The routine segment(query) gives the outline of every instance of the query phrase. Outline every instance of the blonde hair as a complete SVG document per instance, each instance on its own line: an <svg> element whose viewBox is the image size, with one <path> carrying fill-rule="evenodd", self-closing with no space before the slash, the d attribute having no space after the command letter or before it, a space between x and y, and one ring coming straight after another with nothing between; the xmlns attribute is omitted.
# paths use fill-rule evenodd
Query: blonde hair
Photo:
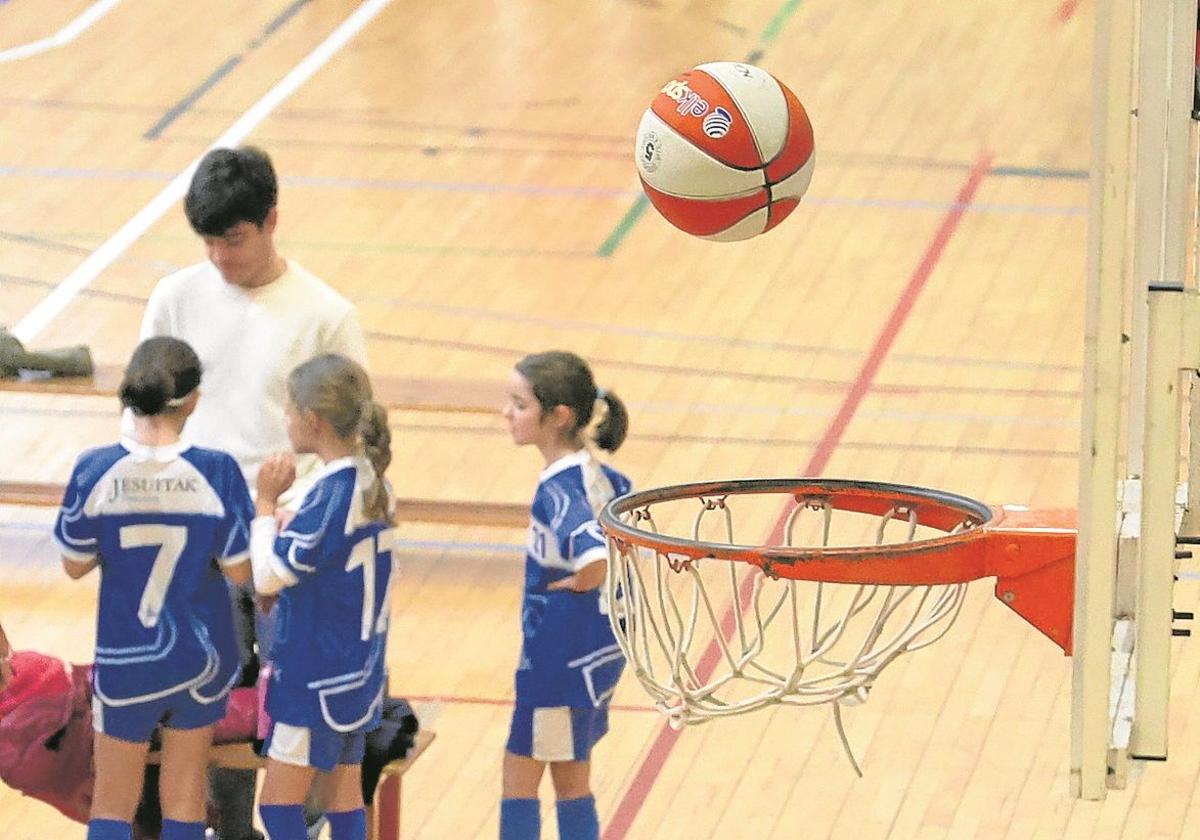
<svg viewBox="0 0 1200 840"><path fill-rule="evenodd" d="M371 519L392 522L392 514L383 477L391 459L391 438L386 409L374 401L368 375L361 366L349 358L336 354L325 354L315 357L295 368L289 376L287 386L289 398L297 408L315 413L330 423L335 433L343 439L357 438L361 452L373 466L376 477L364 492L363 505L365 514Z"/></svg>

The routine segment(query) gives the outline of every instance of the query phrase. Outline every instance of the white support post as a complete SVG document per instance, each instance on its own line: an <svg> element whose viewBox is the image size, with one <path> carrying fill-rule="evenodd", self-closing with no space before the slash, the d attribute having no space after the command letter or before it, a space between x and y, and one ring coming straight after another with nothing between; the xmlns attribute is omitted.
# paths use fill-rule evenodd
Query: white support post
<svg viewBox="0 0 1200 840"><path fill-rule="evenodd" d="M1092 116L1093 122L1084 361L1082 429L1080 457L1079 534L1076 551L1073 635L1073 688L1070 793L1077 798L1096 800L1105 797L1108 765L1110 658L1117 548L1116 490L1119 471L1118 443L1121 438L1122 345L1126 267L1134 13L1132 4L1099 0L1095 13Z"/></svg>
<svg viewBox="0 0 1200 840"><path fill-rule="evenodd" d="M1167 723L1175 535L1175 502L1180 450L1180 371L1182 364L1183 306L1189 219L1189 132L1195 68L1196 0L1142 0L1138 56L1137 183L1135 213L1134 286L1150 289L1146 343L1141 531L1138 570L1135 707L1130 752L1137 758L1167 758Z"/></svg>
<svg viewBox="0 0 1200 840"><path fill-rule="evenodd" d="M1135 758L1165 759L1167 755L1167 721L1175 539L1176 488L1178 481L1180 421L1180 360L1183 290L1151 291L1147 363L1146 415L1137 606L1135 705L1130 750Z"/></svg>

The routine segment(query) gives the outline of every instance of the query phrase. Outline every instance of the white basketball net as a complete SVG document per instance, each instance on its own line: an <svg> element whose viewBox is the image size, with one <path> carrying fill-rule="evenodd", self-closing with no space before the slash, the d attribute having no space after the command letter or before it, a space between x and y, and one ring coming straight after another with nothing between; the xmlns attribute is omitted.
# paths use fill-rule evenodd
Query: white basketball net
<svg viewBox="0 0 1200 840"><path fill-rule="evenodd" d="M967 584L894 586L842 584L772 579L750 564L711 558L696 560L623 543L610 534L607 596L615 635L634 673L673 726L678 727L746 713L777 704L803 705L832 704L838 734L855 771L862 775L842 726L840 706L863 703L880 672L900 655L927 646L945 634L960 611ZM916 513L898 504L881 517L836 511L827 500L811 499L792 510L784 528L784 545L829 546L835 520L857 517L859 526L874 527L874 546L918 539ZM715 516L724 542L736 546L730 495L700 497L690 537L699 542ZM654 534L660 533L648 504L626 515L625 523ZM948 533L973 526L966 520Z"/></svg>

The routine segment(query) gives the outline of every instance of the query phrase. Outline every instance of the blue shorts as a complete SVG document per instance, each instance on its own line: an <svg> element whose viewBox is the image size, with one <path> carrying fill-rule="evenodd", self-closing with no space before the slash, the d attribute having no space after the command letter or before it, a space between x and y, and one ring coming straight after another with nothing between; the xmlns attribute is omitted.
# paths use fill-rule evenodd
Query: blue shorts
<svg viewBox="0 0 1200 840"><path fill-rule="evenodd" d="M517 705L514 710L506 748L508 752L545 762L588 761L592 747L608 732L608 705L599 708L539 707Z"/></svg>
<svg viewBox="0 0 1200 840"><path fill-rule="evenodd" d="M117 706L106 703L97 695L92 697L93 727L95 731L121 740L139 743L149 741L153 731L161 723L165 728L183 730L197 729L214 724L223 718L227 709L228 692L217 700L207 703L198 701L188 688L157 699Z"/></svg>
<svg viewBox="0 0 1200 840"><path fill-rule="evenodd" d="M365 732L340 733L326 728L311 728L276 722L272 722L262 753L266 757L288 764L314 768L324 771L330 771L337 765L352 765L361 764L365 753Z"/></svg>

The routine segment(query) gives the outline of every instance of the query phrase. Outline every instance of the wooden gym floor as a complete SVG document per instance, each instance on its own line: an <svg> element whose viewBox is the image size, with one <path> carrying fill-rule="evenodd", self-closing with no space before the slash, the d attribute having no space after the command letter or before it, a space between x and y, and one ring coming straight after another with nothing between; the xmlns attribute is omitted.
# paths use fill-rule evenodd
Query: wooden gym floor
<svg viewBox="0 0 1200 840"><path fill-rule="evenodd" d="M133 346L144 300L158 277L203 256L175 201L162 200L175 176L218 137L245 139L269 150L282 176L279 240L285 253L327 279L361 307L377 373L502 380L522 353L558 346L591 358L601 382L629 401L633 435L616 460L643 487L705 479L818 474L935 486L988 501L1075 506L1086 223L1092 6L1067 0L939 4L909 0L638 0L354 3L347 0L215 0L205 3L0 0L0 5L0 324L45 317L36 346L88 342L100 363L121 364ZM1067 793L1070 662L977 584L955 629L937 645L895 663L846 723L867 775L859 781L842 756L828 711L783 709L678 733L666 728L630 675L619 688L609 735L594 754L594 784L607 838L1132 838L1200 836L1200 708L1195 691L1200 659L1183 641L1174 663L1171 761L1145 768L1103 803L1074 802ZM435 839L493 837L518 635L522 532L406 524L390 652L393 691L417 700L440 737L407 780L406 836ZM818 164L809 197L781 228L751 243L717 246L678 234L640 200L630 149L641 110L675 72L710 59L754 60L791 85L816 126ZM540 467L535 452L512 448L499 416L397 412L392 479L404 496L509 502L528 499ZM80 661L91 657L95 580L73 585L59 574L45 510L0 508L0 615L14 643ZM79 448L114 438L115 406L97 398L0 393L0 480L63 481ZM0 836L13 840L83 835L48 807L0 787ZM90 10L92 26L47 41ZM43 303L68 278L72 291ZM544 836L558 836L548 809ZM1177 601L1195 600L1186 580Z"/></svg>

